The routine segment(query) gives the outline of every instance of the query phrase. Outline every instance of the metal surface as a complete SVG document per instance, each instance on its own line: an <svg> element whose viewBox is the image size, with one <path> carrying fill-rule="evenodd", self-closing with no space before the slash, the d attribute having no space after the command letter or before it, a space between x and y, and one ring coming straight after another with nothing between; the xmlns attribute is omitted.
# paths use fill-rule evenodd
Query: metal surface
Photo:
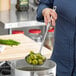
<svg viewBox="0 0 76 76"><path fill-rule="evenodd" d="M45 39L49 28L50 27L50 23L48 23L46 27L46 29L42 42L39 52L41 53L42 48L44 44Z"/></svg>
<svg viewBox="0 0 76 76"><path fill-rule="evenodd" d="M32 10L31 6L28 11L20 12L16 11L15 5L13 5L12 4L11 9L10 11L6 11L0 12L0 25L1 23L0 27L2 27L6 29L15 28L25 27L36 26L43 26L46 24L41 22L36 21L36 10ZM30 5L32 5L31 3Z"/></svg>
<svg viewBox="0 0 76 76"><path fill-rule="evenodd" d="M21 60L16 62L16 66L14 67L15 71L15 76L26 76L24 75L28 76L36 76L37 73L37 76L46 76L44 75L51 76L56 76L56 63L54 61L50 60L46 60L46 62L42 65L40 66L36 65L38 66L33 66L26 63L25 60ZM25 67L27 69L21 69L19 68L24 68ZM34 74L35 74L36 75L34 75ZM53 75L50 75L51 74Z"/></svg>
<svg viewBox="0 0 76 76"><path fill-rule="evenodd" d="M45 39L49 29L49 27L55 27L53 26L52 25L49 21L48 24L47 24L44 36L42 42L39 52L41 53L42 48L44 44ZM55 5L53 8L54 12L55 11L57 7ZM52 17L51 15L51 19L52 21Z"/></svg>

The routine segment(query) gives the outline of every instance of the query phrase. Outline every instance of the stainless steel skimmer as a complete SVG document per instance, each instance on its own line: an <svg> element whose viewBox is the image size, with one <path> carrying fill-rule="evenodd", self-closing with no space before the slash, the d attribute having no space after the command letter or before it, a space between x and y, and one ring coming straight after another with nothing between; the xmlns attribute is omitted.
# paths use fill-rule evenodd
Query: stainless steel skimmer
<svg viewBox="0 0 76 76"><path fill-rule="evenodd" d="M53 26L52 25L49 21L46 27L45 33L42 41L42 44L41 44L39 52L41 53L42 48L44 44L45 39L49 29L49 27L55 27ZM57 7L55 5L53 8L54 12L55 11ZM51 15L51 19L52 21L52 17Z"/></svg>
<svg viewBox="0 0 76 76"><path fill-rule="evenodd" d="M49 21L46 27L45 33L43 37L42 43L40 47L39 53L41 53L42 48L44 44L45 39L48 31L49 27L53 27ZM54 12L56 10L56 6L54 6L53 8ZM26 59L29 55L25 57L25 61ZM45 59L44 63L46 61ZM52 20L52 15L51 18ZM27 61L26 60L26 62L27 62ZM34 67L34 66L33 65L33 67Z"/></svg>

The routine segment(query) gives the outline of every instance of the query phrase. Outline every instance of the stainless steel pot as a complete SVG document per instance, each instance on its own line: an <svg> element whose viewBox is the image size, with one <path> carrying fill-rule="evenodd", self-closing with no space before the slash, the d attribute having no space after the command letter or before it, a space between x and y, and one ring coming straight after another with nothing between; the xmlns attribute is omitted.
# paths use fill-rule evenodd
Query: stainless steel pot
<svg viewBox="0 0 76 76"><path fill-rule="evenodd" d="M46 61L43 65L37 66L39 65L34 66L30 65L25 62L25 60L21 60L16 62L15 72L15 76L56 76L56 63L54 61L50 60L46 60Z"/></svg>

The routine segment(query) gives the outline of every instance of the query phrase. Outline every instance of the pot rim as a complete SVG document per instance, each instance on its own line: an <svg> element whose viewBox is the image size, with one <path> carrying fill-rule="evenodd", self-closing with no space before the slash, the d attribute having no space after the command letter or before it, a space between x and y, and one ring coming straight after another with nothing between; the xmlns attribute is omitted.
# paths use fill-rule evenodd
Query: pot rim
<svg viewBox="0 0 76 76"><path fill-rule="evenodd" d="M15 70L21 71L26 72L24 71L31 72L43 72L44 70L44 72L48 70L50 70L56 67L58 65L52 60L48 59L45 61L49 60L52 64L53 62L53 66L48 68L49 69L40 70L36 70L32 71L28 70L23 70L19 69L16 67L15 66ZM38 67L39 67L39 65L35 65ZM27 66L26 65L26 67L27 67Z"/></svg>

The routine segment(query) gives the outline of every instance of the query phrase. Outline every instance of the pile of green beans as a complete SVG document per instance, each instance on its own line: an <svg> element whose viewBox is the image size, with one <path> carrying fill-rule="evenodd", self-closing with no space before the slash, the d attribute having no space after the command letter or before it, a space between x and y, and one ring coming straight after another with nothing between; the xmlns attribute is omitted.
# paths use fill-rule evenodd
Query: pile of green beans
<svg viewBox="0 0 76 76"><path fill-rule="evenodd" d="M3 40L5 39L0 39L0 44L7 45L11 46L16 45L16 46L20 44L21 43L11 39Z"/></svg>

